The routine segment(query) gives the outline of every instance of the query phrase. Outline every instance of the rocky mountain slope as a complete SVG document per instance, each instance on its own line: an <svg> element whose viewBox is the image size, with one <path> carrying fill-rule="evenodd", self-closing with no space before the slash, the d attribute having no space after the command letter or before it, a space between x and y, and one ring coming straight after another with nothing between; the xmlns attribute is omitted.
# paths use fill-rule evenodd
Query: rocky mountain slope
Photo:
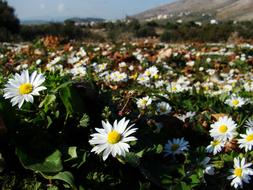
<svg viewBox="0 0 253 190"><path fill-rule="evenodd" d="M253 20L253 0L179 0L172 3L166 4L143 12L133 16L136 18L141 20L145 20L153 18L179 18L186 19L191 17L198 20L203 18L207 16L211 18L215 18L219 20Z"/></svg>

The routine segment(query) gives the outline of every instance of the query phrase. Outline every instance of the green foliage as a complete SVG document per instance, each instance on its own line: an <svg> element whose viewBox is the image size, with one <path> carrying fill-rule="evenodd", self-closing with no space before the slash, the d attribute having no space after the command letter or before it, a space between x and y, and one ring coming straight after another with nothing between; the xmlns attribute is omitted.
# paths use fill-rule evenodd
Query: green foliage
<svg viewBox="0 0 253 190"><path fill-rule="evenodd" d="M157 36L156 31L155 33L155 28L153 26L147 25L145 26L144 26L137 30L135 32L136 37L153 37Z"/></svg>
<svg viewBox="0 0 253 190"><path fill-rule="evenodd" d="M1 56L1 89L16 72L16 66L26 61L30 72L36 70L43 73L46 79L43 85L48 88L35 97L33 103L25 102L20 110L17 106L12 106L9 100L3 97L4 90L0 90L0 184L3 189L39 189L130 189L229 189L231 181L227 180L235 157L246 158L247 162L253 160L253 151L246 152L238 146L238 141L231 140L218 154L207 153L206 148L212 140L210 134L211 124L215 122L220 114L226 114L236 122L238 134L245 134L245 122L252 117L252 92L245 89L244 84L251 80L252 60L253 51L251 46L240 46L230 47L226 45L200 45L196 46L188 45L172 46L160 43L149 44L127 43L121 46L102 44L81 45L86 54L80 55L80 45L73 45L72 50L65 50L61 45L54 50L45 48L42 43L30 44L28 51L18 51L14 48L6 47L0 48ZM127 126L134 125L138 130L133 134L137 141L126 142L129 146L129 153L114 156L110 155L107 160L103 161L102 156L90 151L94 148L89 142L96 131L103 133L101 121L108 121L114 126L113 121L122 119L123 117L130 120ZM189 150L179 154L172 154L165 156L166 144L170 140L183 137L189 144ZM143 25L134 20L127 25L119 21L114 24L121 29L130 25L131 32L141 31L142 27L161 27L152 22ZM251 101L241 107L235 108L225 103L232 93ZM155 65L159 72L153 77L149 76L148 84L140 84L138 77ZM182 26L167 23L166 27L169 33L182 29L185 38L187 28L198 28L192 23ZM116 71L126 73L128 81L118 82L109 80L115 76L109 75ZM143 109L138 107L137 101L144 96L152 97L152 103ZM162 102L167 102L171 107L171 112L162 114L157 105ZM86 73L82 75L71 74L72 68L85 68ZM205 170L208 164L213 166L216 175L210 177ZM98 72L96 66L107 63L105 70ZM61 57L60 61L52 66L48 66L57 57ZM81 58L75 63L69 63L68 58ZM233 89L229 92L224 88L225 84L230 84ZM233 52L233 56L228 56L224 53L214 54L217 52ZM161 52L171 49L167 56L163 57ZM35 64L38 59L44 60L39 66ZM207 28L218 34L219 27L215 29ZM45 52L40 55L33 53L41 50ZM244 189L251 189L250 185L245 184ZM171 85L178 84L172 92ZM194 65L189 66L189 61L194 61ZM208 70L215 72L215 74L208 74ZM105 27L115 27L112 23ZM211 158L209 162L205 163L207 157ZM64 24L71 26L72 22ZM124 61L127 67L122 66ZM12 60L14 65L9 65ZM235 139L242 138L238 135ZM239 58L245 56L245 60Z"/></svg>
<svg viewBox="0 0 253 190"><path fill-rule="evenodd" d="M188 41L209 42L214 42L227 41L234 31L236 31L236 26L232 24L234 23L228 22L226 22L215 25L203 23L202 27L194 24L195 23L190 22L186 22L186 23L179 24L171 23L167 23L166 28L166 29L160 37L161 41L167 41L171 42L180 41Z"/></svg>
<svg viewBox="0 0 253 190"><path fill-rule="evenodd" d="M61 160L61 152L58 150L55 151L51 154L45 158L43 159L46 159L41 161L36 159L33 160L30 155L19 149L18 150L17 148L16 153L20 160L24 168L32 170L36 172L49 173L55 173L61 171L63 168Z"/></svg>
<svg viewBox="0 0 253 190"><path fill-rule="evenodd" d="M18 18L15 16L14 9L8 5L7 1L1 0L0 1L0 41L8 41L11 39L11 35L19 32L19 27L20 27Z"/></svg>
<svg viewBox="0 0 253 190"><path fill-rule="evenodd" d="M51 35L60 37L64 40L62 41L67 41L73 39L83 39L96 37L89 30L80 26L76 26L73 22L67 22L63 24L61 23L52 23L40 25L23 25L20 30L20 36L21 36L23 40L30 41L36 39L40 37ZM101 38L101 36L96 36Z"/></svg>
<svg viewBox="0 0 253 190"><path fill-rule="evenodd" d="M83 127L88 127L90 120L88 115L87 114L83 114L83 115L80 121L80 126Z"/></svg>

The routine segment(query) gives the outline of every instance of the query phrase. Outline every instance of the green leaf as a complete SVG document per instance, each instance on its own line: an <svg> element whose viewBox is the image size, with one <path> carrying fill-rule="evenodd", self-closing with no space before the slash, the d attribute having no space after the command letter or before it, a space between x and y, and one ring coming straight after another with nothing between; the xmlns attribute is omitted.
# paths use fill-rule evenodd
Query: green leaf
<svg viewBox="0 0 253 190"><path fill-rule="evenodd" d="M82 91L73 85L74 86L68 86L64 88L61 88L59 92L60 96L61 99L66 109L67 113L67 115L71 115L74 113L85 113L87 108L83 98L84 93L82 93Z"/></svg>
<svg viewBox="0 0 253 190"><path fill-rule="evenodd" d="M33 190L39 190L41 185L41 182L36 182L33 188Z"/></svg>
<svg viewBox="0 0 253 190"><path fill-rule="evenodd" d="M135 154L137 155L137 156L141 158L145 152L145 149L142 150Z"/></svg>
<svg viewBox="0 0 253 190"><path fill-rule="evenodd" d="M87 157L87 153L85 152L84 152L80 163L78 164L77 168L80 168L86 161Z"/></svg>
<svg viewBox="0 0 253 190"><path fill-rule="evenodd" d="M135 167L139 165L140 163L140 158L135 154L131 152L127 152L129 153L126 153L125 162L126 162Z"/></svg>
<svg viewBox="0 0 253 190"><path fill-rule="evenodd" d="M58 119L60 115L60 111L58 109L55 113L55 118L57 118Z"/></svg>
<svg viewBox="0 0 253 190"><path fill-rule="evenodd" d="M216 168L220 169L224 167L224 161L220 160L222 161L213 161L213 163L215 167Z"/></svg>
<svg viewBox="0 0 253 190"><path fill-rule="evenodd" d="M195 186L199 184L200 182L199 176L195 174L193 175L190 176L190 177L192 181L192 186Z"/></svg>
<svg viewBox="0 0 253 190"><path fill-rule="evenodd" d="M87 114L83 114L83 116L80 121L80 126L83 127L87 127L89 124L89 116Z"/></svg>
<svg viewBox="0 0 253 190"><path fill-rule="evenodd" d="M5 163L4 158L3 159L1 152L0 155L0 172L2 172L3 171L5 167Z"/></svg>
<svg viewBox="0 0 253 190"><path fill-rule="evenodd" d="M82 186L79 186L79 190L84 190L86 189Z"/></svg>
<svg viewBox="0 0 253 190"><path fill-rule="evenodd" d="M43 160L38 160L34 159L20 149L16 148L16 153L20 160L24 168L32 170L37 172L54 173L61 171L63 168L61 158L61 152L58 150L56 150L51 154Z"/></svg>
<svg viewBox="0 0 253 190"><path fill-rule="evenodd" d="M53 89L53 93L55 93L59 90L63 88L65 88L69 86L71 83L72 85L72 81L67 81L69 82L66 82L60 85L54 90Z"/></svg>
<svg viewBox="0 0 253 190"><path fill-rule="evenodd" d="M70 187L74 187L75 186L74 183L74 177L72 173L68 171L63 171L65 172L60 172L53 176L44 174L45 173L40 173L45 179L52 180L59 180L63 181L69 185Z"/></svg>
<svg viewBox="0 0 253 190"><path fill-rule="evenodd" d="M55 102L56 98L57 97L53 94L47 94L43 101L40 103L39 108L42 108L44 105L44 111L47 112L48 110L50 105Z"/></svg>
<svg viewBox="0 0 253 190"><path fill-rule="evenodd" d="M223 154L225 155L222 155L222 159L224 162L228 162L233 161L234 158L232 154L231 155L227 154Z"/></svg>
<svg viewBox="0 0 253 190"><path fill-rule="evenodd" d="M78 148L75 146L73 147L69 147L68 150L68 155L72 156L71 157L71 159L79 157L77 155L76 149Z"/></svg>
<svg viewBox="0 0 253 190"><path fill-rule="evenodd" d="M60 189L56 186L50 186L46 189L49 190L58 190Z"/></svg>
<svg viewBox="0 0 253 190"><path fill-rule="evenodd" d="M158 154L162 153L163 149L163 147L160 143L158 146L157 144L156 151L157 155Z"/></svg>
<svg viewBox="0 0 253 190"><path fill-rule="evenodd" d="M69 114L73 113L73 108L71 102L71 92L69 87L64 87L66 88L62 88L60 91L60 97L65 107L68 114Z"/></svg>
<svg viewBox="0 0 253 190"><path fill-rule="evenodd" d="M181 182L181 190L191 190L191 187L190 186L186 186L188 185L184 182Z"/></svg>
<svg viewBox="0 0 253 190"><path fill-rule="evenodd" d="M65 172L60 172L56 175L51 178L52 179L60 180L65 182L71 186L72 187L74 187L74 178L72 174L73 173L71 173L67 171L63 171Z"/></svg>
<svg viewBox="0 0 253 190"><path fill-rule="evenodd" d="M49 128L53 122L51 118L48 116L47 117L47 122L48 120L47 128Z"/></svg>
<svg viewBox="0 0 253 190"><path fill-rule="evenodd" d="M145 190L150 189L150 183L149 182L145 183L139 182L139 190Z"/></svg>

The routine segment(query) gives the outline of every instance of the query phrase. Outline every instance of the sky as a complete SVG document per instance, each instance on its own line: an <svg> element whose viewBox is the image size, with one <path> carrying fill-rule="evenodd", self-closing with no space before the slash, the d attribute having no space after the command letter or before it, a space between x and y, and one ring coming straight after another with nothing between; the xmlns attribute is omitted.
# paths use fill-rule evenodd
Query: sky
<svg viewBox="0 0 253 190"><path fill-rule="evenodd" d="M157 6L175 1L176 0L7 0L8 4L15 8L15 12L19 19L23 20L40 19L59 19L73 17L83 17L81 18L89 17L93 17L102 18L110 20L120 19L125 18L126 15L132 15Z"/></svg>

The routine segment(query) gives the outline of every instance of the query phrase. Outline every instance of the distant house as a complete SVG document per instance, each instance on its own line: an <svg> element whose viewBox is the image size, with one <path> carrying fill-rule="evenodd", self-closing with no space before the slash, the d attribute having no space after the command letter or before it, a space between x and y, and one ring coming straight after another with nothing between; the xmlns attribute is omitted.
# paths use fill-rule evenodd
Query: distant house
<svg viewBox="0 0 253 190"><path fill-rule="evenodd" d="M218 24L218 21L214 19L212 19L211 21L210 19L210 24Z"/></svg>
<svg viewBox="0 0 253 190"><path fill-rule="evenodd" d="M183 21L180 19L176 21L177 23L181 24Z"/></svg>
<svg viewBox="0 0 253 190"><path fill-rule="evenodd" d="M105 20L101 18L69 18L71 19L67 19L67 21L70 21L74 23L74 25L78 26L82 26L93 25L97 23L105 22Z"/></svg>
<svg viewBox="0 0 253 190"><path fill-rule="evenodd" d="M201 26L202 26L202 22L197 21L193 22L196 24L194 25Z"/></svg>

